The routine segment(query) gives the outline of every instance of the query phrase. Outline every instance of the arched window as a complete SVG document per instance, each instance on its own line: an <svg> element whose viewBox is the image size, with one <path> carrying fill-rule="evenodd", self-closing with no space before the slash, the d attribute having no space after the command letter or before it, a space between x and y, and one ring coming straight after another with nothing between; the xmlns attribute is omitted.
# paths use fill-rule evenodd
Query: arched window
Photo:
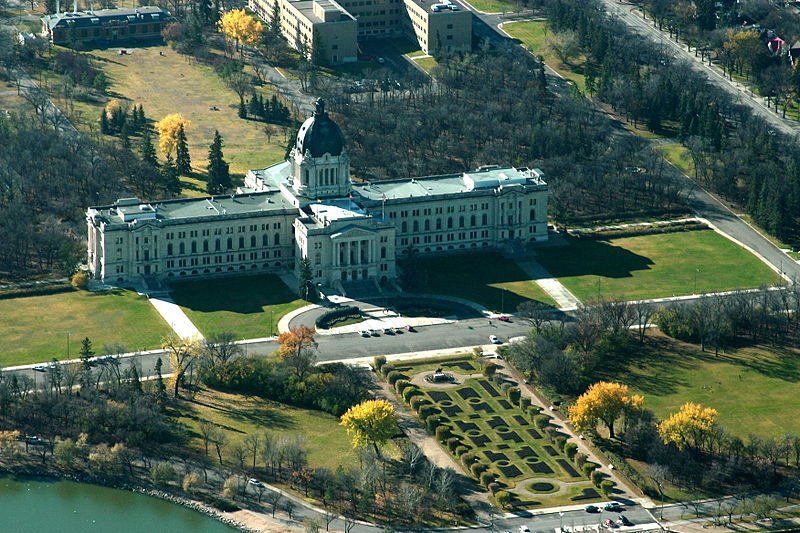
<svg viewBox="0 0 800 533"><path fill-rule="evenodd" d="M459 216L459 227L462 228L465 226L465 220L463 215L461 216Z"/></svg>
<svg viewBox="0 0 800 533"><path fill-rule="evenodd" d="M436 221L436 230L441 230L442 226L442 222L441 219L437 218Z"/></svg>
<svg viewBox="0 0 800 533"><path fill-rule="evenodd" d="M413 232L418 232L419 230L419 222L418 220L414 220L413 223Z"/></svg>
<svg viewBox="0 0 800 533"><path fill-rule="evenodd" d="M536 213L535 209L531 209L530 212L530 221L535 221L536 219L535 213Z"/></svg>
<svg viewBox="0 0 800 533"><path fill-rule="evenodd" d="M470 220L470 226L472 227L476 226L476 217L475 215L471 215Z"/></svg>
<svg viewBox="0 0 800 533"><path fill-rule="evenodd" d="M253 234L250 239L250 247L256 247L256 238Z"/></svg>
<svg viewBox="0 0 800 533"><path fill-rule="evenodd" d="M184 253L185 255L185 244L186 243L183 242L179 243L179 254L183 255Z"/></svg>
<svg viewBox="0 0 800 533"><path fill-rule="evenodd" d="M219 239L215 239L215 251L220 251L221 249L221 240Z"/></svg>
<svg viewBox="0 0 800 533"><path fill-rule="evenodd" d="M453 221L452 217L448 217L447 223L447 227L448 229L452 229L453 227Z"/></svg>
<svg viewBox="0 0 800 533"><path fill-rule="evenodd" d="M227 240L227 250L232 250L233 246L233 242L231 237L228 237Z"/></svg>
<svg viewBox="0 0 800 533"><path fill-rule="evenodd" d="M244 237L240 236L238 242L238 247L239 249L243 249L245 245Z"/></svg>
<svg viewBox="0 0 800 533"><path fill-rule="evenodd" d="M268 235L264 234L262 238L262 246L266 246L265 247L269 245L269 240Z"/></svg>
<svg viewBox="0 0 800 533"><path fill-rule="evenodd" d="M203 243L203 252L208 252L209 250L209 244L207 240L204 240Z"/></svg>
<svg viewBox="0 0 800 533"><path fill-rule="evenodd" d="M275 233L274 236L274 245L280 245L280 235L279 233Z"/></svg>
<svg viewBox="0 0 800 533"><path fill-rule="evenodd" d="M172 254L173 256L173 245L172 243L168 243L167 248L167 255L171 256Z"/></svg>
<svg viewBox="0 0 800 533"><path fill-rule="evenodd" d="M401 233L405 233L408 231L407 228L407 223L408 222L404 221L401 224Z"/></svg>
<svg viewBox="0 0 800 533"><path fill-rule="evenodd" d="M482 225L488 225L488 216L487 214L483 214L482 217Z"/></svg>
<svg viewBox="0 0 800 533"><path fill-rule="evenodd" d="M430 231L430 220L428 219L427 218L424 222L424 230L426 231Z"/></svg>
<svg viewBox="0 0 800 533"><path fill-rule="evenodd" d="M192 241L191 244L191 253L195 254L196 252L197 254L197 245L196 241Z"/></svg>

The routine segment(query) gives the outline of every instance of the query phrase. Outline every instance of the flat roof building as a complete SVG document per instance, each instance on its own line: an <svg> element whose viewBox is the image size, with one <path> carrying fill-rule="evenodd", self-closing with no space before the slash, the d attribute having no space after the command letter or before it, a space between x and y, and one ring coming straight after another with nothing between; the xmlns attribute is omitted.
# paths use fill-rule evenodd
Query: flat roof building
<svg viewBox="0 0 800 533"><path fill-rule="evenodd" d="M113 42L152 40L161 39L161 32L165 23L171 20L169 13L156 6L143 6L135 9L105 9L81 12L60 12L42 17L42 35L46 37L54 44L71 46L78 45L108 44Z"/></svg>
<svg viewBox="0 0 800 533"><path fill-rule="evenodd" d="M317 101L315 114L303 123L287 160L265 168L249 171L238 194L154 202L131 198L87 209L89 271L97 279L114 284L132 284L142 277L175 278L256 271L291 272L298 276L302 258L309 258L314 283L344 294L352 283L376 287L396 280L398 259L411 254L427 255L484 250L517 250L523 243L547 240L548 188L541 170L487 165L470 172L354 185L350 178L350 162L341 128L326 113L323 100Z"/></svg>

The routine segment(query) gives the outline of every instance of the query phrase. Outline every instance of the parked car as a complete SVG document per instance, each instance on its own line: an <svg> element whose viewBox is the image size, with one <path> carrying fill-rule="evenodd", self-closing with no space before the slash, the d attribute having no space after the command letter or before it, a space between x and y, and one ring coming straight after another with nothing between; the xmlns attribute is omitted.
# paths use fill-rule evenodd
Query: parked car
<svg viewBox="0 0 800 533"><path fill-rule="evenodd" d="M361 330L359 333L362 337L367 338L368 338L371 336L369 331L365 330Z"/></svg>
<svg viewBox="0 0 800 533"><path fill-rule="evenodd" d="M604 506L604 510L606 511L613 512L620 512L624 509L623 508L618 502L609 502Z"/></svg>
<svg viewBox="0 0 800 533"><path fill-rule="evenodd" d="M632 521L631 521L624 515L620 515L618 522L620 525L627 526L629 527L634 525Z"/></svg>
<svg viewBox="0 0 800 533"><path fill-rule="evenodd" d="M588 505L587 507L586 505L585 511L589 513L598 513L600 512L600 508L594 505Z"/></svg>
<svg viewBox="0 0 800 533"><path fill-rule="evenodd" d="M490 334L489 339L492 344L502 344L503 341L500 339L495 335L491 335Z"/></svg>
<svg viewBox="0 0 800 533"><path fill-rule="evenodd" d="M248 481L248 484L258 487L262 487L263 485L263 483L258 480L254 478L250 478Z"/></svg>
<svg viewBox="0 0 800 533"><path fill-rule="evenodd" d="M413 326L409 325L406 326L406 331L409 332L416 332L415 328Z"/></svg>
<svg viewBox="0 0 800 533"><path fill-rule="evenodd" d="M47 371L47 367L44 365L37 365L33 367L33 370L37 372L45 372Z"/></svg>
<svg viewBox="0 0 800 533"><path fill-rule="evenodd" d="M610 519L605 519L603 522L603 524L606 528L611 529L615 528L616 526L616 524Z"/></svg>
<svg viewBox="0 0 800 533"><path fill-rule="evenodd" d="M497 317L498 320L504 322L511 322L511 317L507 315L501 315Z"/></svg>
<svg viewBox="0 0 800 533"><path fill-rule="evenodd" d="M395 333L398 334L402 334L406 331L402 328L398 327L399 328L395 328Z"/></svg>
<svg viewBox="0 0 800 533"><path fill-rule="evenodd" d="M391 328L386 328L383 330L385 335L394 335L395 333L393 329Z"/></svg>
<svg viewBox="0 0 800 533"><path fill-rule="evenodd" d="M371 336L376 337L380 336L380 331L376 329L371 329L370 332Z"/></svg>
<svg viewBox="0 0 800 533"><path fill-rule="evenodd" d="M522 525L518 527L519 533L530 533L530 530L528 526L526 525Z"/></svg>

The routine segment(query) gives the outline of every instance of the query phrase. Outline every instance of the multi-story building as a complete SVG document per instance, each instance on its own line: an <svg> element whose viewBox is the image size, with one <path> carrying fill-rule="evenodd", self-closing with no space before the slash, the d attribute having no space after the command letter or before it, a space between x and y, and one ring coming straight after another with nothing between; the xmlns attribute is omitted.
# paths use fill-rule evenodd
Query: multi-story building
<svg viewBox="0 0 800 533"><path fill-rule="evenodd" d="M140 276L181 277L257 271L299 271L301 259L308 258L314 282L331 288L358 280L385 283L397 278L397 259L409 253L422 255L519 247L522 243L546 240L548 188L540 170L489 166L465 173L354 185L350 179L350 163L341 129L327 114L320 99L314 115L303 122L288 160L268 167L249 171L238 194L147 203L135 199L122 199L111 205L87 209L89 270L95 278L111 283L135 283Z"/></svg>
<svg viewBox="0 0 800 533"><path fill-rule="evenodd" d="M449 0L337 0L310 1L306 0L249 0L249 7L265 21L271 21L277 8L282 33L292 46L314 51L320 61L330 64L349 62L357 59L357 38L394 36L405 33L416 41L427 54L441 50L452 51L466 51L471 48L472 30L472 15ZM317 4L327 6L318 9Z"/></svg>
<svg viewBox="0 0 800 533"><path fill-rule="evenodd" d="M71 46L77 44L82 46L120 42L140 41L161 39L161 32L165 23L170 21L169 13L156 6L143 6L135 9L104 9L82 12L60 12L42 17L42 35L46 37L54 44Z"/></svg>

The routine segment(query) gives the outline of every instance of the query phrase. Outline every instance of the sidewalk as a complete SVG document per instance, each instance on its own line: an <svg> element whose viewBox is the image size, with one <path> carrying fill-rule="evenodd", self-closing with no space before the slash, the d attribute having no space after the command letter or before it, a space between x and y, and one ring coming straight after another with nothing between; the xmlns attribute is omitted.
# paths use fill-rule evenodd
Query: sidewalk
<svg viewBox="0 0 800 533"><path fill-rule="evenodd" d="M153 306L169 325L177 336L183 339L196 339L201 340L205 338L184 312L173 300L168 297L150 297L149 300Z"/></svg>
<svg viewBox="0 0 800 533"><path fill-rule="evenodd" d="M525 259L516 261L530 279L534 280L556 303L561 311L575 310L580 305L580 301L559 281L555 278L543 267L539 263L532 259Z"/></svg>

